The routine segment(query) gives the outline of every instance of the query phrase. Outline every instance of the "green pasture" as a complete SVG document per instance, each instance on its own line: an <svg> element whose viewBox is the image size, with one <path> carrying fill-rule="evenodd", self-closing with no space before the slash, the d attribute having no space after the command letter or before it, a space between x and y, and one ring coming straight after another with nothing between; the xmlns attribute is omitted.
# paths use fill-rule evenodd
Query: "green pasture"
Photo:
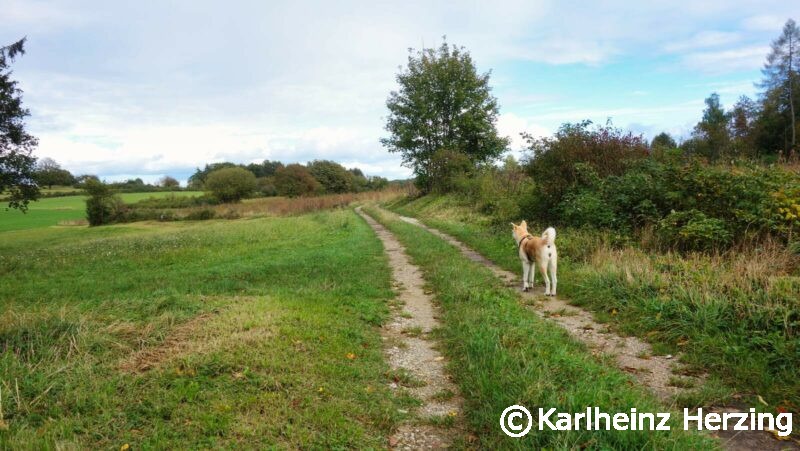
<svg viewBox="0 0 800 451"><path fill-rule="evenodd" d="M85 219L85 196L66 196L64 197L43 198L38 201L30 203L28 211L24 213L14 209L0 209L0 232L55 226L64 221L72 221ZM195 191L179 191L173 192L125 193L119 195L126 203L132 203L149 198L162 198L170 196L198 196L204 193Z"/></svg>

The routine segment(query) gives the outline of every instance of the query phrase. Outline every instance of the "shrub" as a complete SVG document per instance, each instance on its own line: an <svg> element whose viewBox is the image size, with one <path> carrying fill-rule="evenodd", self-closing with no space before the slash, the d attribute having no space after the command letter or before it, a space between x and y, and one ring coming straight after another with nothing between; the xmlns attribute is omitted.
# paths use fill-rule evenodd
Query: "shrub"
<svg viewBox="0 0 800 451"><path fill-rule="evenodd" d="M311 174L320 184L326 193L343 193L355 191L354 179L354 175L341 165L335 162L327 160L314 160L307 165L308 170Z"/></svg>
<svg viewBox="0 0 800 451"><path fill-rule="evenodd" d="M690 250L705 251L724 247L732 243L732 234L723 220L709 217L697 210L688 210L690 211L672 212L659 222L656 231L663 243L681 250Z"/></svg>
<svg viewBox="0 0 800 451"><path fill-rule="evenodd" d="M208 174L205 183L205 189L211 192L215 198L224 203L237 202L249 195L256 189L256 178L253 173L240 167L229 167L215 170Z"/></svg>
<svg viewBox="0 0 800 451"><path fill-rule="evenodd" d="M312 175L307 168L299 164L290 164L277 170L275 174L275 186L278 193L283 196L294 197L314 194L320 192L322 188L318 181Z"/></svg>
<svg viewBox="0 0 800 451"><path fill-rule="evenodd" d="M485 214L490 215L496 224L505 224L509 221L518 221L522 216L524 204L529 201L533 186L530 178L525 173L513 157L507 157L502 168L491 166L485 166L473 171L464 173L453 181L453 185L471 201L475 203L478 210Z"/></svg>
<svg viewBox="0 0 800 451"><path fill-rule="evenodd" d="M126 212L127 208L120 198L112 192L108 186L99 180L93 179L88 179L84 185L85 190L89 197L86 201L86 207L87 219L91 227L113 222L124 216Z"/></svg>
<svg viewBox="0 0 800 451"><path fill-rule="evenodd" d="M613 209L606 202L602 197L600 193L585 190L565 195L563 202L559 206L560 216L565 223L578 226L585 225L589 225L602 228L613 227L618 221Z"/></svg>
<svg viewBox="0 0 800 451"><path fill-rule="evenodd" d="M216 215L215 211L209 208L201 208L203 209L193 211L188 214L185 219L190 220L207 220L214 219Z"/></svg>
<svg viewBox="0 0 800 451"><path fill-rule="evenodd" d="M264 197L268 197L275 196L278 194L277 190L275 186L275 176L266 176L257 178L257 190L260 195Z"/></svg>
<svg viewBox="0 0 800 451"><path fill-rule="evenodd" d="M444 193L456 190L458 187L458 182L468 176L475 168L474 164L467 154L449 149L440 149L432 155L428 168L427 177L429 177L427 183L434 192ZM426 179L420 178L421 182Z"/></svg>
<svg viewBox="0 0 800 451"><path fill-rule="evenodd" d="M536 138L525 134L530 153L527 163L527 172L533 177L540 198L538 215L552 216L550 210L558 204L566 193L578 183L580 169L576 168L576 164L581 163L589 167L600 177L621 174L630 166L630 162L648 157L648 146L642 137L623 132L609 125L590 129L592 121L586 121L576 124L563 124L554 137Z"/></svg>

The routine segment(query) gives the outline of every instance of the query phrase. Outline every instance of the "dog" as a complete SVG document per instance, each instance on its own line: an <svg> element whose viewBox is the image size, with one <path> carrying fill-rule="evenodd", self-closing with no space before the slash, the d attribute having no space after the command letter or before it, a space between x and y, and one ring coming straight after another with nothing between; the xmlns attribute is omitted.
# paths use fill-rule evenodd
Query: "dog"
<svg viewBox="0 0 800 451"><path fill-rule="evenodd" d="M523 291L528 291L533 287L535 280L535 270L532 266L536 264L539 268L545 281L545 296L556 296L557 284L557 261L558 257L555 243L556 231L553 227L548 227L539 238L528 233L526 220L518 225L511 223L513 228L512 235L517 246L518 254L522 262L523 272ZM550 274L548 278L548 268Z"/></svg>

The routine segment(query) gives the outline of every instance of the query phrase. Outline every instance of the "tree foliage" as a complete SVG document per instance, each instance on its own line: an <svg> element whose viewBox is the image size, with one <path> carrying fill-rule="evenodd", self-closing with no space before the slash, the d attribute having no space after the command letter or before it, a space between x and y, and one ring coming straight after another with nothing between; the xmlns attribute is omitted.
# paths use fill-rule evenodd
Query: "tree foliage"
<svg viewBox="0 0 800 451"><path fill-rule="evenodd" d="M177 188L180 186L180 182L176 179L175 178L168 175L164 175L158 182L159 186L166 188Z"/></svg>
<svg viewBox="0 0 800 451"><path fill-rule="evenodd" d="M254 174L257 178L274 176L275 172L281 167L283 167L283 163L279 161L271 161L267 159L260 163L252 163L247 165L246 168Z"/></svg>
<svg viewBox="0 0 800 451"><path fill-rule="evenodd" d="M323 190L320 184L314 177L305 166L298 164L290 164L277 170L274 178L277 191L281 195L291 197L295 197L315 194Z"/></svg>
<svg viewBox="0 0 800 451"><path fill-rule="evenodd" d="M203 169L197 168L194 174L189 177L188 184L190 188L199 189L203 189L209 174L219 169L228 168L240 167L242 166L229 162L220 162L216 163L206 164Z"/></svg>
<svg viewBox="0 0 800 451"><path fill-rule="evenodd" d="M787 150L797 150L798 104L800 97L800 60L797 53L800 48L800 30L794 20L789 19L784 26L781 35L771 43L771 51L768 56L762 72L764 78L759 86L765 89L764 98L765 102L774 102L776 111L784 121L783 126Z"/></svg>
<svg viewBox="0 0 800 451"><path fill-rule="evenodd" d="M500 137L496 129L498 110L497 100L492 96L489 84L490 73L479 74L470 55L463 47L451 46L445 42L437 49L410 50L407 65L396 77L399 89L390 93L387 103L389 114L385 127L390 136L380 141L391 152L401 154L403 163L413 169L423 190L431 189L433 181L430 174L433 154L442 148L462 153L475 163L483 163L497 158L506 148L509 142L507 138Z"/></svg>
<svg viewBox="0 0 800 451"><path fill-rule="evenodd" d="M697 141L697 146L693 151L712 160L715 160L728 151L730 143L730 138L728 126L730 117L721 105L719 95L713 92L709 97L705 99L706 109L704 110L702 119L696 126L693 133L693 137Z"/></svg>
<svg viewBox="0 0 800 451"><path fill-rule="evenodd" d="M7 67L17 56L25 53L24 47L25 38L10 45L0 48L0 193L10 192L8 207L26 211L29 201L37 199L39 192L34 175L36 158L31 154L37 143L37 139L28 133L25 129L24 119L30 114L28 110L22 106L22 91L11 77L12 73Z"/></svg>
<svg viewBox="0 0 800 451"><path fill-rule="evenodd" d="M615 128L610 124L603 126L592 127L592 122L587 120L576 124L563 124L553 137L537 138L527 134L522 134L528 144L528 155L525 163L528 174L533 177L534 182L544 181L535 185L542 202L535 207L546 216L549 210L559 203L566 192L588 174L601 177L620 174L634 161L648 156L648 145L642 137Z"/></svg>
<svg viewBox="0 0 800 451"><path fill-rule="evenodd" d="M84 188L88 197L86 200L86 207L87 219L91 227L113 222L120 216L124 214L125 206L120 197L114 193L108 185L95 178L88 178L84 184Z"/></svg>
<svg viewBox="0 0 800 451"><path fill-rule="evenodd" d="M355 190L354 179L354 174L338 163L328 160L315 160L307 164L308 170L315 179L319 182L326 193L340 193L351 192Z"/></svg>
<svg viewBox="0 0 800 451"><path fill-rule="evenodd" d="M662 132L653 138L651 145L651 149L660 149L664 150L669 149L674 149L678 147L676 142L672 136L666 132Z"/></svg>
<svg viewBox="0 0 800 451"><path fill-rule="evenodd" d="M256 177L249 171L240 167L225 167L212 171L207 175L204 186L216 199L223 203L236 202L249 195L256 189Z"/></svg>
<svg viewBox="0 0 800 451"><path fill-rule="evenodd" d="M57 162L50 158L45 158L37 161L35 172L35 180L40 185L45 185L51 189L53 185L68 186L75 184L75 178L69 171L62 168Z"/></svg>

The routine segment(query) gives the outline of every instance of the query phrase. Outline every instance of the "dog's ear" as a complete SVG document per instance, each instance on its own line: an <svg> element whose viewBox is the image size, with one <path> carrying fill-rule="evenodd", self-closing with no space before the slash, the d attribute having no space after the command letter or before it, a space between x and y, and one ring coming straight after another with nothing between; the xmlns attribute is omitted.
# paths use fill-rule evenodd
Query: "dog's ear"
<svg viewBox="0 0 800 451"><path fill-rule="evenodd" d="M518 226L512 222L510 222L510 225L515 228Z"/></svg>
<svg viewBox="0 0 800 451"><path fill-rule="evenodd" d="M524 227L527 228L527 223L524 219L520 224L520 227Z"/></svg>

